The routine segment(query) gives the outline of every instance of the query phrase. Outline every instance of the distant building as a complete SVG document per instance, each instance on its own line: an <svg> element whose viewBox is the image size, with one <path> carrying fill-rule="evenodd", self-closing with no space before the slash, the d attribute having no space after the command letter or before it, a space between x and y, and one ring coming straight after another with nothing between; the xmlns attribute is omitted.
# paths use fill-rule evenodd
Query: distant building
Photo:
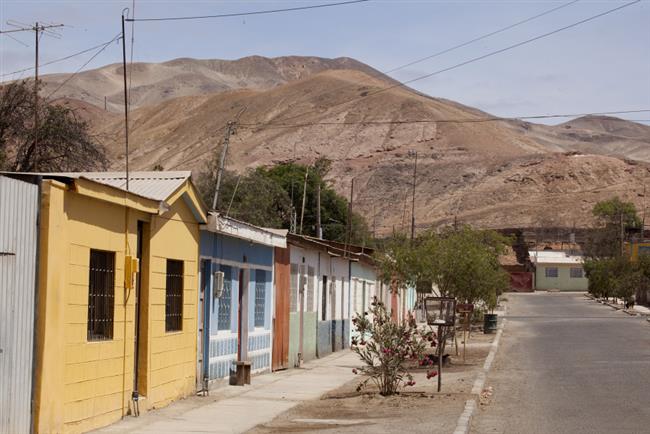
<svg viewBox="0 0 650 434"><path fill-rule="evenodd" d="M588 280L584 273L582 256L572 254L562 251L540 250L542 251L530 251L530 258L536 268L534 285L536 290L584 291L588 290Z"/></svg>

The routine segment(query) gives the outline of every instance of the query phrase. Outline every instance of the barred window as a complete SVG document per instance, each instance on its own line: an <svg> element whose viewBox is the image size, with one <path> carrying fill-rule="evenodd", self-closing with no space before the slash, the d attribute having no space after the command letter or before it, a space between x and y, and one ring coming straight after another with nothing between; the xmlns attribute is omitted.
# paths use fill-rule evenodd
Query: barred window
<svg viewBox="0 0 650 434"><path fill-rule="evenodd" d="M559 274L558 273L558 268L556 267L546 267L545 270L545 277L550 278L557 278Z"/></svg>
<svg viewBox="0 0 650 434"><path fill-rule="evenodd" d="M113 336L114 306L115 266L115 253L106 251L94 250L90 249L89 278L88 316L87 333L87 340L92 341L111 340Z"/></svg>
<svg viewBox="0 0 650 434"><path fill-rule="evenodd" d="M264 327L265 323L265 318L266 276L266 272L263 270L256 270L255 283L255 298L254 321L254 327Z"/></svg>
<svg viewBox="0 0 650 434"><path fill-rule="evenodd" d="M583 269L581 268L576 268L571 268L570 271L570 278L583 278Z"/></svg>
<svg viewBox="0 0 650 434"><path fill-rule="evenodd" d="M296 264L291 264L290 269L290 312L297 312L298 310L297 302L298 296L299 271L299 266Z"/></svg>
<svg viewBox="0 0 650 434"><path fill-rule="evenodd" d="M322 298L321 317L321 321L325 321L327 317L327 299L329 290L328 289L328 280L327 276L323 276L322 281Z"/></svg>
<svg viewBox="0 0 650 434"><path fill-rule="evenodd" d="M165 317L165 328L166 332L178 331L182 330L183 293L183 261L167 259L166 272L166 294Z"/></svg>
<svg viewBox="0 0 650 434"><path fill-rule="evenodd" d="M220 330L230 330L231 328L232 295L232 267L223 265L219 268L224 274L224 284L222 296L218 300L217 329Z"/></svg>

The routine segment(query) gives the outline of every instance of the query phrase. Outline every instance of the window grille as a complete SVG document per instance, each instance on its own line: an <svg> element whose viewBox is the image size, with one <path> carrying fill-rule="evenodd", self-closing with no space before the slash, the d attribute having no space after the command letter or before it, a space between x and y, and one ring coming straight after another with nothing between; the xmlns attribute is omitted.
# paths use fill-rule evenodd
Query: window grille
<svg viewBox="0 0 650 434"><path fill-rule="evenodd" d="M218 300L217 329L220 330L230 330L231 328L232 295L232 270L230 266L225 266L221 265L220 269L224 274L224 284L222 296Z"/></svg>
<svg viewBox="0 0 650 434"><path fill-rule="evenodd" d="M557 278L558 276L558 268L556 267L546 267L545 270L545 277L550 278Z"/></svg>
<svg viewBox="0 0 650 434"><path fill-rule="evenodd" d="M166 276L166 294L165 317L165 330L169 332L182 330L183 292L183 261L167 259Z"/></svg>
<svg viewBox="0 0 650 434"><path fill-rule="evenodd" d="M310 312L314 312L315 290L315 270L313 266L308 266L307 287L307 295L306 299L307 305L305 310Z"/></svg>
<svg viewBox="0 0 650 434"><path fill-rule="evenodd" d="M583 278L583 269L581 268L571 268L570 271L570 278Z"/></svg>
<svg viewBox="0 0 650 434"><path fill-rule="evenodd" d="M106 251L90 250L89 277L88 317L87 332L87 340L94 341L109 340L113 339L114 303L115 269L115 253Z"/></svg>
<svg viewBox="0 0 650 434"><path fill-rule="evenodd" d="M297 264L291 264L290 269L290 312L297 312L298 310L297 302L298 294L299 269Z"/></svg>
<svg viewBox="0 0 650 434"><path fill-rule="evenodd" d="M263 270L256 270L255 295L254 325L256 327L264 327L265 323L265 312L266 272Z"/></svg>

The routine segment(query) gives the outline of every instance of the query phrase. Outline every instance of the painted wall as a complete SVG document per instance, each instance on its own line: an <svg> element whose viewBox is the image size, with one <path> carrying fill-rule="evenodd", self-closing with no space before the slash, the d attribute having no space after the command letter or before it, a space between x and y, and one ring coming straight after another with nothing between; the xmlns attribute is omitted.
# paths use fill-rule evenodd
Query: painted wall
<svg viewBox="0 0 650 434"><path fill-rule="evenodd" d="M143 315L144 333L139 370L141 392L145 397L140 403L140 411L165 405L173 400L193 393L195 383L197 270L199 226L183 200L173 202L169 211L159 217L132 210L127 212L124 207L77 194L55 181L45 181L43 185L37 351L39 363L37 371L35 398L35 431L43 433L84 432L116 421L128 413L134 378L135 297L133 291L124 290L125 233L130 251L135 255L138 219L150 222L149 247L141 267ZM112 340L89 342L87 338L89 267L90 249L115 251L114 327ZM165 274L167 258L184 260L182 332L165 333Z"/></svg>
<svg viewBox="0 0 650 434"><path fill-rule="evenodd" d="M538 264L536 268L535 285L536 289L541 290L547 290L552 289L570 291L586 291L588 288L588 279L584 276L584 272L582 278L574 278L570 277L570 268L582 268L578 265L560 264ZM558 269L558 277L554 278L546 277L545 274L546 267L554 267Z"/></svg>
<svg viewBox="0 0 650 434"><path fill-rule="evenodd" d="M302 309L302 360L306 361L316 358L317 350L318 307L317 292L319 281L317 273L319 265L319 259L318 252L291 245L290 250L291 275L290 296L290 339L289 352L290 366L295 366L298 361L297 355L300 351L300 313Z"/></svg>
<svg viewBox="0 0 650 434"><path fill-rule="evenodd" d="M243 271L245 293L242 295L244 325L242 335L242 359L251 361L252 372L257 373L270 370L272 345L273 287L273 248L233 237L204 230L201 234L201 261L208 261L210 275L215 271L224 271L224 295L220 298L215 297L212 286L212 279L207 279L206 298L206 323L204 345L204 367L210 380L229 377L234 368L233 362L237 360L240 271ZM255 296L263 293L264 303L263 324L255 322Z"/></svg>

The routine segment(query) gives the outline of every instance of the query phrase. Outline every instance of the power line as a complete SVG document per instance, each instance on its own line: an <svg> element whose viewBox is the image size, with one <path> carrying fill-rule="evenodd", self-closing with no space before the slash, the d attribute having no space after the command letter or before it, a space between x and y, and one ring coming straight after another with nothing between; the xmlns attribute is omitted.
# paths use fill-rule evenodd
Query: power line
<svg viewBox="0 0 650 434"><path fill-rule="evenodd" d="M368 2L369 0L353 0L334 3L323 4L277 9L254 11L238 13L219 14L213 15L191 16L162 17L154 18L135 18L125 19L125 21L130 22L141 21L139 22L158 21L169 21L192 20L203 19L224 18L245 16L256 15L271 14L285 12L290 12L302 10L306 10L339 6Z"/></svg>
<svg viewBox="0 0 650 434"><path fill-rule="evenodd" d="M642 0L635 0L616 7L573 23L542 34L491 52L433 72L425 74L415 78L406 81L393 84L368 93L360 98L356 96L347 100L342 101L331 106L328 109L369 97L399 87L405 87L409 84L418 81L479 61L525 45L547 37L578 26L618 11L631 6L640 2ZM286 120L298 118L310 113L314 113L316 110L302 112L301 114L279 120ZM266 125L273 125L272 121Z"/></svg>
<svg viewBox="0 0 650 434"><path fill-rule="evenodd" d="M581 0L574 0L569 2L542 12L538 14L491 32L462 43L410 62L383 72L383 74L388 74L439 56L464 47L519 26L557 11L579 2Z"/></svg>
<svg viewBox="0 0 650 434"><path fill-rule="evenodd" d="M67 78L53 91L44 99L48 100L51 97L75 77L93 60L109 46L113 42L119 39L121 34L118 34L111 40L102 45L101 48L80 67L72 74Z"/></svg>
<svg viewBox="0 0 650 434"><path fill-rule="evenodd" d="M72 54L47 62L39 64L39 68L49 65L67 60L86 53L93 51L113 42L115 39L114 37L112 40L108 41ZM10 72L1 74L0 77L3 77L32 70L35 68L33 66Z"/></svg>
<svg viewBox="0 0 650 434"><path fill-rule="evenodd" d="M502 121L531 120L538 119L571 118L587 116L598 116L620 114L629 114L650 112L650 109L639 109L637 110L627 110L598 112L563 114L537 115L510 117L500 117L494 116L482 118L478 118L464 119L460 118L454 119L424 119L402 120L369 120L365 121L317 122L309 122L293 124L270 124L261 122L257 123L241 123L240 126L246 127L291 128L318 126L343 126L366 125L394 125L409 124L432 123L476 123Z"/></svg>

